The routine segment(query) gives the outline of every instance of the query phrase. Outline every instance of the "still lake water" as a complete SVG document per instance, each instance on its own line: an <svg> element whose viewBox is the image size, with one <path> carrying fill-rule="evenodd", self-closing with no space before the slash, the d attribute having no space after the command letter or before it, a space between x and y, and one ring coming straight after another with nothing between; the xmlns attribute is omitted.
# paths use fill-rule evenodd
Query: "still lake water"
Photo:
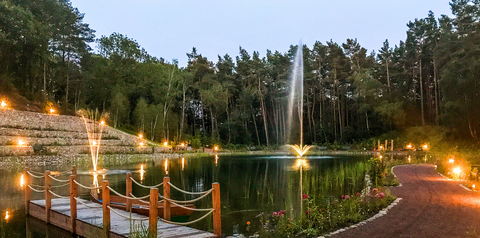
<svg viewBox="0 0 480 238"><path fill-rule="evenodd" d="M258 220L257 216L263 212L271 213L272 211L285 210L292 216L298 216L300 209L300 171L296 164L298 159L294 156L270 156L260 155L238 156L221 156L213 156L185 158L182 165L182 158L174 159L168 159L165 169L165 159L145 160L141 162L124 163L104 166L108 171L105 179L109 181L112 187L121 193L125 194L125 173L130 171L135 180L140 181L145 185L154 185L162 182L165 175L170 176L171 183L180 188L189 191L205 191L211 188L213 182L219 182L221 187L222 229L224 234L231 235L235 232L252 234L252 230L246 231L248 221L251 221L253 230ZM354 194L361 191L364 187L364 179L366 162L370 156L306 156L307 165L302 170L303 194L320 199L337 199L345 194ZM0 237L71 237L70 233L61 229L47 225L41 221L24 215L23 191L19 185L21 169L2 169L0 173L0 210L1 214ZM92 166L78 165L78 178L82 184L92 184L93 177L87 172ZM210 216L191 227L213 231L212 217ZM43 166L30 169L35 171L42 172L47 169L53 171L64 171L71 168L64 166ZM188 200L194 198L189 195L185 195L171 188L171 198L178 200ZM195 204L197 208L208 208L212 207L210 195ZM147 195L149 191L133 184L133 195L138 196ZM194 212L190 218L191 221L202 216L204 212ZM68 187L55 191L63 195L68 195ZM32 192L32 199L42 199L43 195ZM139 171L142 164L145 171L142 181ZM82 197L88 197L88 191L80 189ZM9 211L9 219L5 220L6 211ZM40 186L43 181L36 181ZM99 176L100 183L103 178Z"/></svg>

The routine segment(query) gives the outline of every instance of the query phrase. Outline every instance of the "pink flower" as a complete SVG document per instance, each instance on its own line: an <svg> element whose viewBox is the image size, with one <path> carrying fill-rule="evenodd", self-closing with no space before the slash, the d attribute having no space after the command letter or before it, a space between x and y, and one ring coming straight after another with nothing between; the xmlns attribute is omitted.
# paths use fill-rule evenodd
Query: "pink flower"
<svg viewBox="0 0 480 238"><path fill-rule="evenodd" d="M272 214L273 216L277 216L279 214L277 212L273 212Z"/></svg>
<svg viewBox="0 0 480 238"><path fill-rule="evenodd" d="M307 194L303 194L302 198L303 196L303 199L307 199L308 197L308 195Z"/></svg>
<svg viewBox="0 0 480 238"><path fill-rule="evenodd" d="M345 199L345 195L342 195L341 199L343 199L341 200Z"/></svg>
<svg viewBox="0 0 480 238"><path fill-rule="evenodd" d="M357 194L357 196L361 196L361 194L357 192L356 196Z"/></svg>
<svg viewBox="0 0 480 238"><path fill-rule="evenodd" d="M378 189L376 188L375 188L372 190L372 194L374 194L378 193Z"/></svg>
<svg viewBox="0 0 480 238"><path fill-rule="evenodd" d="M350 199L350 196L349 195L345 195L345 199Z"/></svg>
<svg viewBox="0 0 480 238"><path fill-rule="evenodd" d="M326 210L324 209L321 210L324 212L326 212Z"/></svg>
<svg viewBox="0 0 480 238"><path fill-rule="evenodd" d="M307 209L306 214L307 215L309 215L309 211Z"/></svg>

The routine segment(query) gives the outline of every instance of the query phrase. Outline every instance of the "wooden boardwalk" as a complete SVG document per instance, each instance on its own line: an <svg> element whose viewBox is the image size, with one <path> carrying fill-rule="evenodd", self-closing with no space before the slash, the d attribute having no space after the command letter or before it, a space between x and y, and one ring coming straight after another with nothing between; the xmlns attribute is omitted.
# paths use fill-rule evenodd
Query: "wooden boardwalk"
<svg viewBox="0 0 480 238"><path fill-rule="evenodd" d="M76 233L81 236L88 237L103 237L103 216L102 205L82 199L80 199L84 204L80 202L77 205L77 210ZM116 214L117 212L125 216L137 219L149 218L139 214L126 212L115 208L115 212L111 212L111 219L110 238L128 237L130 233L133 224L138 225L142 222L144 229L148 229L148 220L144 221L131 221ZM205 237L215 237L215 234L184 226L176 225L166 223L159 220L157 224L158 233L157 237L167 238L196 237L200 238ZM70 216L70 200L66 198L51 199L50 222L51 224L62 228L70 231L72 222ZM33 200L29 202L29 214L34 217L46 221L46 217L45 200Z"/></svg>

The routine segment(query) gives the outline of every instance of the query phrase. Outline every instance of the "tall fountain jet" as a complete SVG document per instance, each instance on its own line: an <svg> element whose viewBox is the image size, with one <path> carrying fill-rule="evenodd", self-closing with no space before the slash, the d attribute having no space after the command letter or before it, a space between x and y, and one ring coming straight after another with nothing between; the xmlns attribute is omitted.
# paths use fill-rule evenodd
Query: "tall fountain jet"
<svg viewBox="0 0 480 238"><path fill-rule="evenodd" d="M299 144L291 145L289 144L288 146L294 149L301 158L312 146L308 145L303 145L303 96L304 90L303 83L304 85L303 72L303 44L300 42L297 49L292 67L291 81L291 85L289 98L288 103L288 116L287 120L288 132L287 142L290 143L292 135L292 126L294 118L294 112L297 112L298 116L300 137Z"/></svg>

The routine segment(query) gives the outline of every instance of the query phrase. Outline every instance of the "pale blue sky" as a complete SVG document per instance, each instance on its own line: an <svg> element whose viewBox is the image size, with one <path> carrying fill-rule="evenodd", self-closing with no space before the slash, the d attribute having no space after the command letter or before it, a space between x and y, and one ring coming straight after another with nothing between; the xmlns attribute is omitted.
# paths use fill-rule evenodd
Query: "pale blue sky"
<svg viewBox="0 0 480 238"><path fill-rule="evenodd" d="M236 1L218 0L71 0L72 4L85 14L85 21L96 31L96 37L107 36L114 32L118 32L136 40L151 55L164 58L170 62L174 59L178 59L180 66L185 66L187 61L186 53L191 51L192 47L196 47L198 52L212 61L217 62L217 55L229 54L233 58L238 55L240 45L249 52L258 51L263 57L267 50L286 52L290 46L298 43L300 39L311 48L315 41L325 42L331 40L341 44L348 38L357 38L360 44L370 52L378 50L387 38L392 46L405 39L408 21L425 17L431 9L437 18L444 14L451 15L449 0L344 0L340 1L314 0L299 0L295 1L277 0L240 0Z"/></svg>

